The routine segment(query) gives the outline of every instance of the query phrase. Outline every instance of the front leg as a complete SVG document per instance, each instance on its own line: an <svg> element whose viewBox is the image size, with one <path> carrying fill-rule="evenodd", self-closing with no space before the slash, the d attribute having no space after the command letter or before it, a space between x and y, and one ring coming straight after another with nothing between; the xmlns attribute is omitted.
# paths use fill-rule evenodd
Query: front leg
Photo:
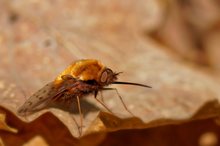
<svg viewBox="0 0 220 146"><path fill-rule="evenodd" d="M116 92L124 107L126 111L130 113L130 114L134 116L134 114L128 109L121 96L116 88L103 88L100 90L112 90L116 91Z"/></svg>
<svg viewBox="0 0 220 146"><path fill-rule="evenodd" d="M97 101L103 106L111 113L113 114L111 110L106 106L104 102L103 102L97 98L98 90L95 90L94 92L94 96Z"/></svg>
<svg viewBox="0 0 220 146"><path fill-rule="evenodd" d="M94 91L94 97L97 98L98 92L98 90Z"/></svg>

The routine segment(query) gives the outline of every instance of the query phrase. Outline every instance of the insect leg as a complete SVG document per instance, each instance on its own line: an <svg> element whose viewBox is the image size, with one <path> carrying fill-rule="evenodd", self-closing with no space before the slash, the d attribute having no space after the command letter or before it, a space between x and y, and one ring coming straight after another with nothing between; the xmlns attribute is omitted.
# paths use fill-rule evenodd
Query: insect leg
<svg viewBox="0 0 220 146"><path fill-rule="evenodd" d="M97 101L104 107L111 113L113 114L111 110L103 103L105 102L103 102L97 98L98 91L95 91L94 96Z"/></svg>
<svg viewBox="0 0 220 146"><path fill-rule="evenodd" d="M103 96L102 91L100 91L101 99L104 104L104 100Z"/></svg>
<svg viewBox="0 0 220 146"><path fill-rule="evenodd" d="M64 101L62 101L68 105L66 106L70 106L71 107L75 101L75 96L71 95L73 94L65 93L62 98L63 98ZM71 116L74 122L78 129L78 133L80 138L82 131L81 133L82 130L81 129L82 125L80 125L76 122L78 121L76 120L74 115L70 112L69 113ZM77 98L77 105L79 111L79 114L81 110L79 110L80 109L82 108L79 108L80 104L79 100Z"/></svg>
<svg viewBox="0 0 220 146"><path fill-rule="evenodd" d="M116 88L103 88L100 90L112 90L116 91L117 94L124 107L126 111L130 113L130 114L134 116L134 115L127 107L124 101L123 100L123 99Z"/></svg>
<svg viewBox="0 0 220 146"><path fill-rule="evenodd" d="M75 118L74 119L74 115L72 115L69 111L69 116L70 114L72 118L78 129L79 135L80 136L81 135L80 130L80 124L79 126Z"/></svg>
<svg viewBox="0 0 220 146"><path fill-rule="evenodd" d="M80 116L80 137L82 135L82 131L83 121L83 117L81 109L79 96L75 96L77 97L77 103Z"/></svg>

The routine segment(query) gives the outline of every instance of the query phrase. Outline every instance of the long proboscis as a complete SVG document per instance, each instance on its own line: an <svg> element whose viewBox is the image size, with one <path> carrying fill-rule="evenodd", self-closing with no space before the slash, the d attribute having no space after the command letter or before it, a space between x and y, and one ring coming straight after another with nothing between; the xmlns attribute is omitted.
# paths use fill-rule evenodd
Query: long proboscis
<svg viewBox="0 0 220 146"><path fill-rule="evenodd" d="M146 85L137 83L127 82L121 82L117 81L112 83L113 84L121 84L132 85L145 87L149 88L153 88L150 86Z"/></svg>

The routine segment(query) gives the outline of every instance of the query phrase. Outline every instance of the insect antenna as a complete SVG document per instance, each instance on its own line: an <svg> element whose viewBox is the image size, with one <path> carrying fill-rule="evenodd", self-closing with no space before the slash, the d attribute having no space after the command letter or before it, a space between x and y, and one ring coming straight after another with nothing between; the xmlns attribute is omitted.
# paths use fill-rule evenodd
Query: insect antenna
<svg viewBox="0 0 220 146"><path fill-rule="evenodd" d="M131 85L144 87L151 88L153 87L147 85L136 83L128 82L124 82L116 81L111 84L120 84Z"/></svg>

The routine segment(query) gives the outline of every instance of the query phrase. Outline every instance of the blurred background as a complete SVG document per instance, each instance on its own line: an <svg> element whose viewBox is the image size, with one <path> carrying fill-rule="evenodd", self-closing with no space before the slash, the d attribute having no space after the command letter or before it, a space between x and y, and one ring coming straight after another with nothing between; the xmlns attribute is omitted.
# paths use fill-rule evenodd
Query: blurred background
<svg viewBox="0 0 220 146"><path fill-rule="evenodd" d="M135 145L170 146L189 146L193 145L204 146L219 146L220 130L216 119L220 110L218 100L220 94L219 89L220 59L220 0L214 0L125 0L71 0L46 0L42 1L34 0L0 0L0 104L2 116L6 116L6 121L0 117L0 137L2 141L0 145L11 146L23 145L27 146L42 145L101 145L105 146L116 145L120 146L124 145L131 146ZM122 71L126 73L119 77L123 80L148 84L154 87L151 91L145 91L128 87L119 87L122 95L127 98L128 106L133 109L140 121L129 121L123 125L119 115L115 125L109 125L104 122L105 128L103 133L85 137L80 140L76 140L73 125L67 122L70 117L56 111L54 115L47 113L36 119L40 115L30 118L31 123L27 123L24 119L18 118L16 111L28 96L48 82L52 81L67 65L76 60L85 58L94 58L100 60L115 71ZM91 126L92 121L97 117L94 112L85 117L85 126L95 133L96 126ZM122 110L111 99L106 100L115 112ZM11 128L7 129L6 123L19 131L16 135ZM58 139L54 139L57 133L62 133ZM45 123L52 124L49 128ZM56 127L54 132L51 127ZM133 93L127 93L130 89ZM116 132L106 133L110 131L118 131ZM150 124L150 121L157 121ZM105 96L114 96L110 94Z"/></svg>
<svg viewBox="0 0 220 146"><path fill-rule="evenodd" d="M70 52L72 57L78 58L89 57L101 59L106 58L104 55L108 53L105 45L112 44L115 39L124 39L119 36L130 36L130 38L141 35L143 38L150 39L167 51L174 54L185 61L195 64L202 67L208 67L213 71L218 72L219 64L218 58L219 34L219 27L220 17L219 8L220 2L216 0L207 1L205 0L156 0L124 1L106 1L102 2L96 1L49 1L39 2L34 0L28 1L7 1L1 0L1 42L2 48L17 45L22 48L27 47L36 47L36 52L45 51L46 55L48 50L51 54L58 54L61 47L67 48L66 52ZM86 43L92 38L96 41L103 41L102 51L97 44L93 41L94 46L90 49L83 48L82 44ZM79 42L73 42L74 37L79 37L86 36ZM102 57L97 55L100 51L105 52ZM77 46L80 51L74 50ZM8 44L4 41L11 42ZM94 50L96 53L89 51Z"/></svg>

